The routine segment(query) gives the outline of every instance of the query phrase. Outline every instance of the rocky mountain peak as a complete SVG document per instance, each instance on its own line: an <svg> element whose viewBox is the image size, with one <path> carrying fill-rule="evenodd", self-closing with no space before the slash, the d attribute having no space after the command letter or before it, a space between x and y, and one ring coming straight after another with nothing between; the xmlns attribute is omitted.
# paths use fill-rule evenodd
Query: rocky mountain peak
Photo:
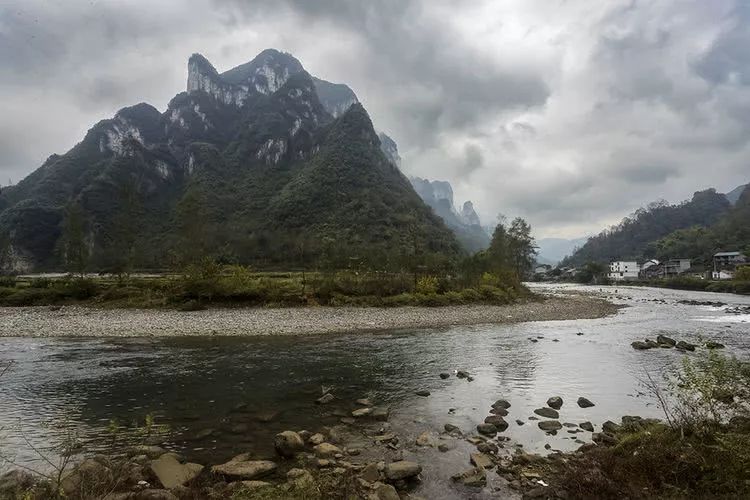
<svg viewBox="0 0 750 500"><path fill-rule="evenodd" d="M378 135L381 145L381 149L385 155L396 167L401 168L401 158L399 154L397 145L395 141L385 133L381 132Z"/></svg>
<svg viewBox="0 0 750 500"><path fill-rule="evenodd" d="M466 201L463 205L461 210L459 214L463 222L468 225L480 225L480 220L475 210L471 201Z"/></svg>

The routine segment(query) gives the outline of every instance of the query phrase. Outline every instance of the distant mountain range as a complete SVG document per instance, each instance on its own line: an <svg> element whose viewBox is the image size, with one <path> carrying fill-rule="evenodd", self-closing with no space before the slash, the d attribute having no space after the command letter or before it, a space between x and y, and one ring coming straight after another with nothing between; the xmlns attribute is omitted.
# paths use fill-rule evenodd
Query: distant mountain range
<svg viewBox="0 0 750 500"><path fill-rule="evenodd" d="M354 259L398 263L417 252L420 258L432 253L448 260L460 255L459 243L443 221L422 201L400 170L396 144L385 135L377 135L367 113L350 87L310 76L294 56L269 48L248 62L220 74L206 58L197 53L188 60L187 90L173 97L164 113L145 103L121 109L114 117L93 125L81 142L63 155L54 154L23 181L0 192L0 234L10 241L11 266L18 270L59 268L63 257L61 247L72 213L81 213L85 243L94 268L107 269L128 253L140 267L163 267L187 253L204 253L221 261L288 266L311 260L347 265Z"/></svg>
<svg viewBox="0 0 750 500"><path fill-rule="evenodd" d="M538 248L537 262L541 264L555 265L565 257L572 254L578 248L585 244L589 237L583 237L574 239L552 238L543 238L536 241Z"/></svg>
<svg viewBox="0 0 750 500"><path fill-rule="evenodd" d="M423 201L432 208L437 215L441 217L446 224L455 234L459 241L466 250L473 253L489 247L490 237L483 227L471 201L465 201L459 211L454 204L454 196L451 184L447 181L429 180L418 177L409 177L410 182Z"/></svg>

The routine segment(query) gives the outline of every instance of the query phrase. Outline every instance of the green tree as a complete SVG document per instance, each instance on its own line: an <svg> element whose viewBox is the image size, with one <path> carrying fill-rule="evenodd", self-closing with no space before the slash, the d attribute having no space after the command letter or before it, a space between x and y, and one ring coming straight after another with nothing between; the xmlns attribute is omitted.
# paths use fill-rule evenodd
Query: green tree
<svg viewBox="0 0 750 500"><path fill-rule="evenodd" d="M139 249L138 244L139 224L144 215L141 199L137 184L134 180L128 180L120 186L118 195L119 203L118 211L112 219L111 236L108 242L107 260L113 273L128 275L134 268L138 259Z"/></svg>
<svg viewBox="0 0 750 500"><path fill-rule="evenodd" d="M80 205L76 202L71 202L66 206L63 220L62 235L62 254L67 270L72 273L76 273L82 276L85 274L89 259L89 248L86 238L86 222L84 213Z"/></svg>
<svg viewBox="0 0 750 500"><path fill-rule="evenodd" d="M181 265L196 264L210 253L211 245L210 224L206 212L206 204L201 192L190 186L176 207L175 222L177 233L177 244L176 253Z"/></svg>
<svg viewBox="0 0 750 500"><path fill-rule="evenodd" d="M0 234L0 275L12 271L11 266L11 242L10 237L8 233L3 230Z"/></svg>
<svg viewBox="0 0 750 500"><path fill-rule="evenodd" d="M508 244L511 263L515 271L519 277L524 277L531 273L537 253L537 249L534 238L531 235L531 227L524 219L517 217L512 221L508 230Z"/></svg>

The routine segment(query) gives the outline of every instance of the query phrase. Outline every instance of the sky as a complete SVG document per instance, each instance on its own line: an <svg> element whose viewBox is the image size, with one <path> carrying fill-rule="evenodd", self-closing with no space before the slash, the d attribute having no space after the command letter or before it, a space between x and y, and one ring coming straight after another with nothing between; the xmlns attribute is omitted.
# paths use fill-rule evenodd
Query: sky
<svg viewBox="0 0 750 500"><path fill-rule="evenodd" d="M499 213L527 218L538 237L576 237L597 232L647 203L661 199L676 203L709 186L723 193L750 180L750 3L743 0L502 0L314 0L128 0L2 0L0 16L0 185L18 181L38 167L50 154L67 152L99 120L110 117L120 108L145 101L164 111L170 99L185 88L187 57L200 51L220 72L250 60L263 49L271 47L294 54L312 75L351 86L377 126L397 141L406 174L452 182L458 204L470 198L484 223L491 224Z"/></svg>

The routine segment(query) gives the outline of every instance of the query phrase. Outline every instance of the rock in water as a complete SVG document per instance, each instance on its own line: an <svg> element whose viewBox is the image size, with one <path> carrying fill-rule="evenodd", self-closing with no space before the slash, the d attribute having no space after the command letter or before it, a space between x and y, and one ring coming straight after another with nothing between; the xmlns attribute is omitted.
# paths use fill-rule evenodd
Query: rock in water
<svg viewBox="0 0 750 500"><path fill-rule="evenodd" d="M594 430L593 424L591 422L587 421L579 424L579 427L584 430L589 432L593 432Z"/></svg>
<svg viewBox="0 0 750 500"><path fill-rule="evenodd" d="M555 420L549 420L545 421L539 421L538 425L540 429L546 432L550 432L559 430L563 427L561 423Z"/></svg>
<svg viewBox="0 0 750 500"><path fill-rule="evenodd" d="M184 485L198 476L203 469L203 465L192 463L181 464L176 454L168 453L152 461L150 465L151 470L158 479L164 488L171 489Z"/></svg>
<svg viewBox="0 0 750 500"><path fill-rule="evenodd" d="M706 342L705 347L708 349L720 349L726 347L722 344L714 341L710 341Z"/></svg>
<svg viewBox="0 0 750 500"><path fill-rule="evenodd" d="M224 464L216 465L211 468L212 472L226 477L231 480L250 480L267 475L275 471L277 466L274 462L263 460L246 460L247 455L241 455Z"/></svg>
<svg viewBox="0 0 750 500"><path fill-rule="evenodd" d="M497 429L494 425L485 423L477 425L477 430L480 434L488 436L495 436L497 433Z"/></svg>
<svg viewBox="0 0 750 500"><path fill-rule="evenodd" d="M334 458L338 454L342 454L341 449L329 443L321 443L313 448L315 455L319 458Z"/></svg>
<svg viewBox="0 0 750 500"><path fill-rule="evenodd" d="M397 481L411 478L419 475L422 471L422 467L418 464L414 462L402 460L400 461L387 464L384 469L384 474L389 481Z"/></svg>
<svg viewBox="0 0 750 500"><path fill-rule="evenodd" d="M582 408L587 408L595 406L595 404L588 399L584 397L579 397L577 401L578 406Z"/></svg>
<svg viewBox="0 0 750 500"><path fill-rule="evenodd" d="M547 418L555 418L553 419L559 418L559 413L555 410L551 408L543 407L544 408L539 408L534 410L534 413L540 416Z"/></svg>
<svg viewBox="0 0 750 500"><path fill-rule="evenodd" d="M664 335L658 335L657 338L657 342L658 344L667 346L672 347L676 345L676 341L673 339Z"/></svg>
<svg viewBox="0 0 750 500"><path fill-rule="evenodd" d="M330 393L326 393L321 397L316 400L317 405L318 404L327 404L333 401L336 398Z"/></svg>
<svg viewBox="0 0 750 500"><path fill-rule="evenodd" d="M474 468L469 470L456 474L451 477L453 481L457 482L466 486L473 487L482 487L486 485L486 474L483 468Z"/></svg>
<svg viewBox="0 0 750 500"><path fill-rule="evenodd" d="M442 373L440 373L440 378L443 379L448 379L450 377L450 373L444 372Z"/></svg>
<svg viewBox="0 0 750 500"><path fill-rule="evenodd" d="M552 397L548 399L547 404L550 407L556 410L559 410L563 404L563 401L561 397Z"/></svg>
<svg viewBox="0 0 750 500"><path fill-rule="evenodd" d="M291 431L285 431L276 435L274 439L274 446L277 452L280 456L290 458L300 451L304 450L304 442L302 438L298 433Z"/></svg>
<svg viewBox="0 0 750 500"><path fill-rule="evenodd" d="M415 442L417 446L426 447L435 447L435 441L432 435L426 430L417 437Z"/></svg>
<svg viewBox="0 0 750 500"><path fill-rule="evenodd" d="M470 456L470 462L474 465L479 468L486 469L490 469L494 465L493 461L491 457L482 453L472 453Z"/></svg>
<svg viewBox="0 0 750 500"><path fill-rule="evenodd" d="M504 399L500 399L493 403L492 406L494 408L500 408L507 409L511 407L511 403Z"/></svg>
<svg viewBox="0 0 750 500"><path fill-rule="evenodd" d="M695 351L696 346L687 342L683 341L679 341L675 346L678 350L687 351Z"/></svg>
<svg viewBox="0 0 750 500"><path fill-rule="evenodd" d="M508 428L509 424L500 416L496 415L492 415L485 418L485 424L491 424L496 427L498 432L503 432Z"/></svg>
<svg viewBox="0 0 750 500"><path fill-rule="evenodd" d="M430 391L426 390L420 390L415 393L415 394L422 397L426 397L430 396Z"/></svg>

